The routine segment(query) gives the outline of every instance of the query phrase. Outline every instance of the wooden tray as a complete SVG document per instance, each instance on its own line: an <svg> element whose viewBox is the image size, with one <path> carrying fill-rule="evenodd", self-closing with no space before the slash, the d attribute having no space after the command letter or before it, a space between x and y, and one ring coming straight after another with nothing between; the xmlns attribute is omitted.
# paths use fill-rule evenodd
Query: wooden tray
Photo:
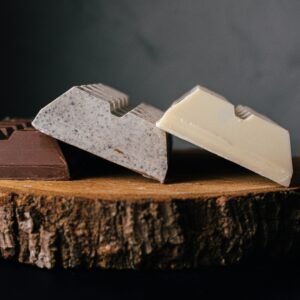
<svg viewBox="0 0 300 300"><path fill-rule="evenodd" d="M294 158L294 178L292 187L285 188L227 161L202 151L184 151L173 154L168 184L161 184L114 165L104 163L103 168L99 168L99 176L62 182L0 180L0 256L17 260L21 262L47 268L58 266L73 268L77 266L124 269L157 268L161 269L176 268L196 268L203 265L229 265L249 257L281 255L298 255L300 247L300 158Z"/></svg>

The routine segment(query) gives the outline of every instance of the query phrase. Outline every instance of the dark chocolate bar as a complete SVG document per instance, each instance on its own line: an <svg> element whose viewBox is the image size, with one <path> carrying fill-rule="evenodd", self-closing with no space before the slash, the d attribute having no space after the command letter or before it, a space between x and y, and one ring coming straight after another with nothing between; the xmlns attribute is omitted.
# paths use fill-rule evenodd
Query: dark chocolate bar
<svg viewBox="0 0 300 300"><path fill-rule="evenodd" d="M69 179L68 165L57 141L31 127L31 123L30 120L22 119L12 119L0 121L0 179L15 179L48 180L65 180Z"/></svg>

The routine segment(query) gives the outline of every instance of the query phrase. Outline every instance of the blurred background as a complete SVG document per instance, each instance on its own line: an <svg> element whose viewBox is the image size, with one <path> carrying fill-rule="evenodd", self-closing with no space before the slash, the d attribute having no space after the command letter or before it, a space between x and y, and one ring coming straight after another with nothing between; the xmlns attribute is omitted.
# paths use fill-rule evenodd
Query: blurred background
<svg viewBox="0 0 300 300"><path fill-rule="evenodd" d="M132 105L144 101L165 110L173 101L195 85L199 83L223 95L235 104L247 105L270 117L284 127L290 130L294 154L300 154L300 0L283 1L265 0L228 0L224 1L210 0L151 0L112 0L108 1L94 0L85 1L79 0L42 0L16 1L2 3L2 11L6 16L4 31L4 44L5 58L3 62L5 79L1 105L0 117L10 116L33 117L40 108L74 85L101 82L119 89L130 95ZM177 140L175 144L179 148L187 145Z"/></svg>

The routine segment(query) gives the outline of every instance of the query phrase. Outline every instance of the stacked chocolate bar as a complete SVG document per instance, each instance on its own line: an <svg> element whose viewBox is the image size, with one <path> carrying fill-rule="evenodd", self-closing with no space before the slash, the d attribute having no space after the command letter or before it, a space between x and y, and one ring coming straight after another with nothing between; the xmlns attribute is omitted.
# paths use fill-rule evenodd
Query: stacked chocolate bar
<svg viewBox="0 0 300 300"><path fill-rule="evenodd" d="M289 132L266 117L245 106L234 106L221 96L202 87L198 86L182 96L165 113L150 105L143 103L134 108L129 107L128 95L102 84L92 84L73 87L41 110L32 122L32 128L29 120L5 120L0 123L0 178L16 179L69 180L68 165L57 141L61 141L161 182L165 182L171 150L169 133L192 143L249 169L284 186L289 186L293 173Z"/></svg>
<svg viewBox="0 0 300 300"><path fill-rule="evenodd" d="M55 180L62 180L69 179L68 167L63 154L56 140L49 136L43 134L31 126L30 120L18 119L12 119L8 120L4 120L0 122L0 174L1 178L12 179L32 179Z"/></svg>

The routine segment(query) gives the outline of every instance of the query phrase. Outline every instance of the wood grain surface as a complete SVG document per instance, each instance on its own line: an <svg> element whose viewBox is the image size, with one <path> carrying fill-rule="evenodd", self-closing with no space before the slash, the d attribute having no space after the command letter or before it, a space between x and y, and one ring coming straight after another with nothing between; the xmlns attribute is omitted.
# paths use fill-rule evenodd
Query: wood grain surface
<svg viewBox="0 0 300 300"><path fill-rule="evenodd" d="M227 161L202 151L193 150L174 153L171 161L167 184L161 184L119 167L102 161L92 173L71 181L52 182L42 181L18 181L0 180L0 241L1 257L52 269L55 265L70 268L81 266L88 267L127 269L154 268L162 269L177 268L197 268L203 265L227 265L236 263L248 257L263 256L298 255L300 243L300 183L299 179L300 163L299 157L294 159L294 176L291 188L283 187Z"/></svg>

